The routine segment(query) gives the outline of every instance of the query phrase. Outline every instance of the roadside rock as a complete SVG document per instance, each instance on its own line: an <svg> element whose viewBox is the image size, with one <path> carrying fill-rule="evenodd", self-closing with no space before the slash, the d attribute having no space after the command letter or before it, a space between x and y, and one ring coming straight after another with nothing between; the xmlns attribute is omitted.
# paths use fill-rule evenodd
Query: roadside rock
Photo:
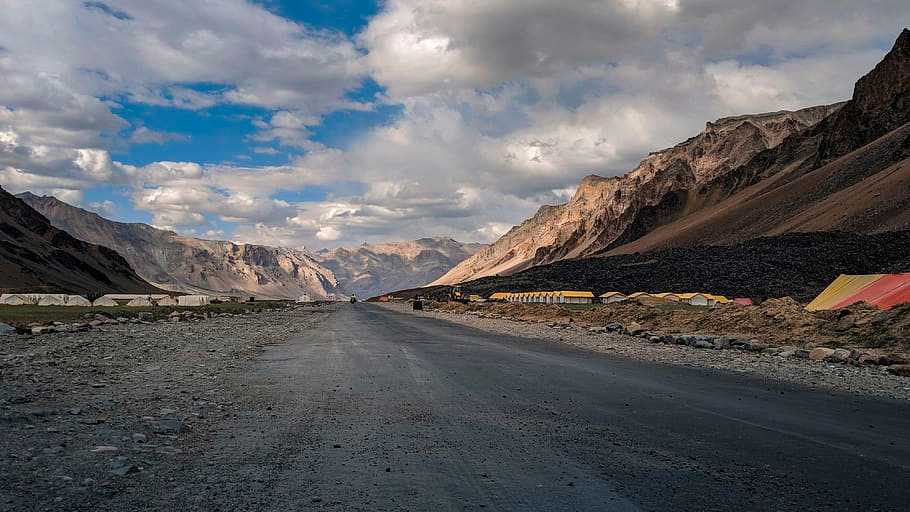
<svg viewBox="0 0 910 512"><path fill-rule="evenodd" d="M887 370L890 374L905 377L910 377L910 364L902 364L898 365L893 365L888 367Z"/></svg>
<svg viewBox="0 0 910 512"><path fill-rule="evenodd" d="M625 326L625 330L631 335L637 335L641 333L645 330L643 326L636 322L631 322Z"/></svg>
<svg viewBox="0 0 910 512"><path fill-rule="evenodd" d="M815 361L823 361L828 359L834 354L835 350L830 348L822 347L818 347L813 349L809 352L808 359Z"/></svg>
<svg viewBox="0 0 910 512"><path fill-rule="evenodd" d="M828 360L836 362L843 363L847 362L851 357L851 351L846 349L835 349L834 351L828 359Z"/></svg>

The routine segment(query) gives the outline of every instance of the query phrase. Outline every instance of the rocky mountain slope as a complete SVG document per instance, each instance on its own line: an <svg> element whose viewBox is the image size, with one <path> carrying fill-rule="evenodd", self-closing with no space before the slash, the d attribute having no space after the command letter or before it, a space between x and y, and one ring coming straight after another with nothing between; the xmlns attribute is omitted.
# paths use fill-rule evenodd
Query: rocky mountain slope
<svg viewBox="0 0 910 512"><path fill-rule="evenodd" d="M763 152L734 172L702 185L693 195L702 198L697 211L658 228L631 243L612 249L610 253L624 253L695 244L726 244L754 237L788 232L831 231L877 232L910 228L910 31L904 30L892 49L874 69L856 83L853 97L838 111L813 127L793 135L773 149Z"/></svg>
<svg viewBox="0 0 910 512"><path fill-rule="evenodd" d="M910 230L869 234L838 232L789 233L781 235L756 238L732 245L675 247L643 253L566 260L538 266L507 276L490 276L463 283L464 291L486 295L499 291L524 291L570 289L589 290L598 295L607 291L635 292L704 291L735 297L747 297L760 300L788 296L805 303L813 298L841 273L850 274L894 273L910 272ZM440 286L396 293L401 296L441 297L447 293L447 287Z"/></svg>
<svg viewBox="0 0 910 512"><path fill-rule="evenodd" d="M423 285L438 278L453 267L485 246L481 244L462 243L448 238L423 238L417 240L370 245L364 244L355 248L341 248L320 251L313 256L335 274L338 284L338 289L345 294L356 293L359 297L366 298L395 290Z"/></svg>
<svg viewBox="0 0 910 512"><path fill-rule="evenodd" d="M515 227L493 244L460 264L433 284L451 284L490 275L509 274L534 266L564 259L582 257L598 253L622 240L633 240L661 221L666 212L684 207L688 190L722 176L743 165L760 152L781 143L786 137L816 123L837 109L839 105L810 108L793 112L786 111L724 118L707 124L704 132L678 145L649 155L632 171L624 176L607 178L593 175L584 177L569 203L557 206L544 206L530 219Z"/></svg>
<svg viewBox="0 0 910 512"><path fill-rule="evenodd" d="M874 70L857 82L852 100L845 103L796 111L728 118L709 124L701 134L673 148L650 155L634 170L621 178L586 177L569 204L542 208L537 214L433 284L448 284L496 274L508 274L537 265L570 258L647 251L663 247L734 243L752 237L798 231L848 230L862 232L910 228L910 166L907 159L910 154L910 76L910 31L904 30L887 56Z"/></svg>
<svg viewBox="0 0 910 512"><path fill-rule="evenodd" d="M0 291L7 293L12 292L96 294L116 292L144 293L161 292L136 274L124 258L111 249L79 240L52 226L48 219L24 202L0 188Z"/></svg>
<svg viewBox="0 0 910 512"><path fill-rule="evenodd" d="M295 298L304 293L319 298L335 292L336 281L333 273L301 250L197 239L180 235L144 224L115 222L50 197L41 197L26 193L19 196L27 203L47 217L53 225L82 240L110 248L121 254L147 281L167 290L206 293L216 292L249 294L261 297L278 298Z"/></svg>

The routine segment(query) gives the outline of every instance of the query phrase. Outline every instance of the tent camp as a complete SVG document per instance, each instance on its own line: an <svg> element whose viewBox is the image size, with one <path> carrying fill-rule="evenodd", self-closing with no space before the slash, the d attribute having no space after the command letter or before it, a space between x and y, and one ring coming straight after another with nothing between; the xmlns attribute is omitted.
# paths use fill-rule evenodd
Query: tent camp
<svg viewBox="0 0 910 512"><path fill-rule="evenodd" d="M658 293L652 295L654 296L667 301L679 302L680 298L678 294L666 292Z"/></svg>
<svg viewBox="0 0 910 512"><path fill-rule="evenodd" d="M314 302L314 301L310 295L305 293L301 295L297 298L295 302L298 303L310 303Z"/></svg>
<svg viewBox="0 0 910 512"><path fill-rule="evenodd" d="M92 302L85 298L79 295L67 295L65 298L65 305L70 306L77 306L88 307L92 306Z"/></svg>
<svg viewBox="0 0 910 512"><path fill-rule="evenodd" d="M118 302L111 298L106 296L102 296L94 301L92 305L96 307L113 307L118 306Z"/></svg>
<svg viewBox="0 0 910 512"><path fill-rule="evenodd" d="M497 292L490 296L490 300L504 300L509 302L528 303L543 303L550 304L557 303L561 304L564 303L587 304L593 303L594 297L593 293L588 291L537 291L533 292L520 292L516 293L508 292Z"/></svg>
<svg viewBox="0 0 910 512"><path fill-rule="evenodd" d="M864 302L882 309L889 309L896 305L910 302L910 272L901 274L842 275L837 278L812 301L805 307L809 311L828 310L842 308L858 302Z"/></svg>
<svg viewBox="0 0 910 512"><path fill-rule="evenodd" d="M159 300L169 296L166 294L107 294L101 297L105 298L109 298L115 301L122 301L126 302L139 297L145 297L153 301Z"/></svg>
<svg viewBox="0 0 910 512"><path fill-rule="evenodd" d="M177 298L179 306L201 306L210 304L211 300L210 296L204 295L184 295Z"/></svg>

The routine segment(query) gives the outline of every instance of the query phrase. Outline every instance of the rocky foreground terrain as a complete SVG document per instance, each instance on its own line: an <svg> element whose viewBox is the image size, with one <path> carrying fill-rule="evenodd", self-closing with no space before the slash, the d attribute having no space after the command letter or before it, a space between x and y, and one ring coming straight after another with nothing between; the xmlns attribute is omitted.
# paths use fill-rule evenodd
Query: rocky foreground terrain
<svg viewBox="0 0 910 512"><path fill-rule="evenodd" d="M327 313L316 306L240 315L226 315L205 319L187 315L148 323L103 323L86 332L53 333L37 336L9 334L0 337L0 511L47 510L140 510L148 506L135 496L156 496L155 487L165 486L183 494L184 503L204 498L204 488L182 489L182 475L205 475L217 461L210 450L212 435L234 436L232 427L247 414L268 418L271 407L268 396L244 392L250 381L250 362L266 345L280 343L317 325Z"/></svg>
<svg viewBox="0 0 910 512"><path fill-rule="evenodd" d="M876 330L869 326L877 312L858 310L842 317L853 323L842 322L840 329L835 321L826 327L822 318L808 320L798 303L784 299L753 307L728 310L686 307L675 313L656 308L620 303L601 308L571 311L556 305L429 303L424 311L413 313L441 319L499 334L549 342L565 343L587 350L610 353L620 357L677 365L712 368L749 374L810 387L910 400L910 355L904 352L910 348L902 344L885 348L852 346L844 340L890 329L903 332L910 309L889 317L886 328ZM403 303L385 303L386 307L410 312L410 306Z"/></svg>

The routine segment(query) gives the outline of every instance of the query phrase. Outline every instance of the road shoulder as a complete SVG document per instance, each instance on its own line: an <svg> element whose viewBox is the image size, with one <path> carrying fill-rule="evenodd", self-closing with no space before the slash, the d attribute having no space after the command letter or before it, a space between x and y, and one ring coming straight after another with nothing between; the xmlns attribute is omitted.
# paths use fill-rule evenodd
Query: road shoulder
<svg viewBox="0 0 910 512"><path fill-rule="evenodd" d="M709 350L682 346L650 343L642 338L612 333L593 333L584 328L570 325L553 328L545 323L531 323L499 318L486 318L475 315L432 311L412 311L409 304L395 303L379 303L379 307L424 317L441 320L497 334L519 337L533 343L559 343L594 352L608 354L612 356L672 365L711 369L739 373L772 380L796 384L809 388L905 400L910 400L910 378L892 375L880 366L856 366L789 358L759 353L734 350Z"/></svg>

